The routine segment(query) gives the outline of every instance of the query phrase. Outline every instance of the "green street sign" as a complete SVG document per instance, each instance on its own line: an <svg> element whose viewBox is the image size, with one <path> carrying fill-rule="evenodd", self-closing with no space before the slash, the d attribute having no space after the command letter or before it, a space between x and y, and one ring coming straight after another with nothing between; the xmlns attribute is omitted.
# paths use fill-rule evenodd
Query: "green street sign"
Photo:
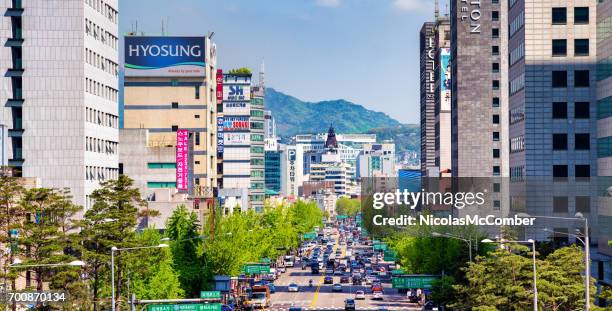
<svg viewBox="0 0 612 311"><path fill-rule="evenodd" d="M376 250L382 250L384 251L388 249L388 247L386 243L380 243L376 244L376 242L373 246L373 249Z"/></svg>
<svg viewBox="0 0 612 311"><path fill-rule="evenodd" d="M271 263L271 259L269 258L261 258L260 261L262 263L268 264Z"/></svg>
<svg viewBox="0 0 612 311"><path fill-rule="evenodd" d="M393 275L401 275L405 274L405 271L400 269L395 269L397 270L392 270L391 273Z"/></svg>
<svg viewBox="0 0 612 311"><path fill-rule="evenodd" d="M428 275L408 275L406 276L396 276L392 277L392 287L398 289L431 289L433 282L439 278L438 276Z"/></svg>
<svg viewBox="0 0 612 311"><path fill-rule="evenodd" d="M346 215L338 215L337 214L336 219L346 219L350 216Z"/></svg>
<svg viewBox="0 0 612 311"><path fill-rule="evenodd" d="M201 291L200 294L200 298L205 299L220 299L221 297L221 292L219 291Z"/></svg>
<svg viewBox="0 0 612 311"><path fill-rule="evenodd" d="M304 235L303 233L303 238L306 239L314 239L318 236L317 235L316 233L305 233Z"/></svg>
<svg viewBox="0 0 612 311"><path fill-rule="evenodd" d="M253 275L256 274L269 274L270 272L270 266L266 264L248 264L244 266L243 265L242 272L245 274Z"/></svg>
<svg viewBox="0 0 612 311"><path fill-rule="evenodd" d="M395 252L392 250L384 250L384 261L395 261L397 257Z"/></svg>
<svg viewBox="0 0 612 311"><path fill-rule="evenodd" d="M148 305L147 308L148 311L220 311L222 307L220 303L211 303L207 304L166 304Z"/></svg>

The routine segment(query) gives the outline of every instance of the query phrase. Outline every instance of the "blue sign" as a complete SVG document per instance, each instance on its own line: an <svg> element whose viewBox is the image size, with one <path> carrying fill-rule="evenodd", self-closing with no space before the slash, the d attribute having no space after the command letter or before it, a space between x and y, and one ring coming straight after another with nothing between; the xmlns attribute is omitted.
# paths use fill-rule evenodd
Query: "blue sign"
<svg viewBox="0 0 612 311"><path fill-rule="evenodd" d="M205 58L206 54L205 45L205 37L159 37L125 36L125 76L169 76L173 77L186 76L205 76Z"/></svg>

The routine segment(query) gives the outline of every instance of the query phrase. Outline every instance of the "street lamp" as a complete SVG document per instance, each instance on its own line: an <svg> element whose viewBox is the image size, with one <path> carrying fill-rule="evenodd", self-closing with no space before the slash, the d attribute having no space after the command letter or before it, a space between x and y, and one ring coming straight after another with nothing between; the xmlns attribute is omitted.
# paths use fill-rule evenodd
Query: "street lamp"
<svg viewBox="0 0 612 311"><path fill-rule="evenodd" d="M471 263L472 261L472 241L471 239L467 239L457 236L446 233L444 233L432 232L432 236L437 237L445 237L460 240L465 242L468 243L469 251L469 259Z"/></svg>
<svg viewBox="0 0 612 311"><path fill-rule="evenodd" d="M511 241L503 239L499 241L494 241L489 239L485 239L480 242L485 243L531 243L532 245L533 272L533 280L534 300L533 298L534 311L538 311L538 298L537 286L536 263L536 257L535 240L531 239L529 239L525 241Z"/></svg>
<svg viewBox="0 0 612 311"><path fill-rule="evenodd" d="M112 291L112 311L115 311L115 291L114 270L114 253L118 251L136 250L141 249L160 248L164 248L169 246L166 244L158 244L160 245L150 246L133 247L123 248L111 247L111 279L112 285L111 283Z"/></svg>
<svg viewBox="0 0 612 311"><path fill-rule="evenodd" d="M516 214L517 217L522 218L538 218L549 219L572 220L579 220L584 221L585 227L584 240L580 240L585 246L585 306L585 311L590 311L590 251L589 230L588 219L581 212L577 212L574 217L545 216L536 216L530 215L526 213L520 213Z"/></svg>

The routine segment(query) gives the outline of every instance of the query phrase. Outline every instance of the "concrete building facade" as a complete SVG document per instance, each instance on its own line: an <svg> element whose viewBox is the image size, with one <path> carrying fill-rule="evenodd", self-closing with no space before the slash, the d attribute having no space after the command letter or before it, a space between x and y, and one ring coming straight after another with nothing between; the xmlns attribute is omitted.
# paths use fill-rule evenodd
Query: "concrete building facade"
<svg viewBox="0 0 612 311"><path fill-rule="evenodd" d="M13 167L17 176L40 179L41 187L70 188L74 202L87 208L91 206L88 196L102 181L118 177L118 0L90 1L75 0L59 1L0 1L0 9L3 13L0 35L3 41L0 56L0 68L3 72L2 83L7 88L0 95L0 127L3 133L2 144L3 162Z"/></svg>
<svg viewBox="0 0 612 311"><path fill-rule="evenodd" d="M435 60L437 44L436 43L436 22L425 22L420 31L420 113L421 135L421 169L424 176L432 175L437 176L437 170L435 167L435 134L436 130L435 125L435 93L436 89L435 84L435 69L436 60Z"/></svg>
<svg viewBox="0 0 612 311"><path fill-rule="evenodd" d="M436 43L435 86L436 86L435 97L435 166L439 172L443 177L450 176L451 166L452 166L451 153L451 81L452 81L450 63L450 20L448 16L436 17L435 39Z"/></svg>
<svg viewBox="0 0 612 311"><path fill-rule="evenodd" d="M251 157L250 161L251 167L251 176L249 198L251 207L260 212L264 208L265 192L265 126L264 119L265 97L265 88L263 83L253 87L253 92L251 100L251 107L250 112L251 116L250 123L251 132L250 136L251 140Z"/></svg>
<svg viewBox="0 0 612 311"><path fill-rule="evenodd" d="M381 144L377 143L375 144L368 144L364 145L364 149L358 157L357 164L357 178L380 177L396 177L397 175L396 169L395 144L391 143L383 143Z"/></svg>

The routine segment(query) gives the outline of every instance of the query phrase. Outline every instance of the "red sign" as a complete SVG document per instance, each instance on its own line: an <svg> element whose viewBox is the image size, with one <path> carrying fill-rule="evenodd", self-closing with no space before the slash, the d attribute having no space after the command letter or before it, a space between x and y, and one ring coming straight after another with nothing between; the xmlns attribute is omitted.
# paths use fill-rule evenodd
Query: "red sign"
<svg viewBox="0 0 612 311"><path fill-rule="evenodd" d="M181 129L177 131L176 156L176 186L178 190L187 190L188 186L188 158L189 138L189 134L188 130Z"/></svg>
<svg viewBox="0 0 612 311"><path fill-rule="evenodd" d="M217 69L216 78L216 98L218 103L221 103L223 99L223 74L222 69Z"/></svg>

